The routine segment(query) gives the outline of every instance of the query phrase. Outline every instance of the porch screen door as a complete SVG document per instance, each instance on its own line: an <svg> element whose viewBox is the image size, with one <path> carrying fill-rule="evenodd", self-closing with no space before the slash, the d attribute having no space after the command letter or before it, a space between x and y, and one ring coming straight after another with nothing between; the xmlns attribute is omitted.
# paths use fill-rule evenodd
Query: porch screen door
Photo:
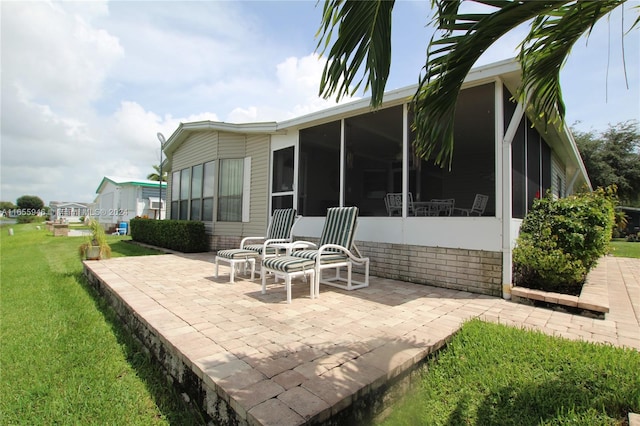
<svg viewBox="0 0 640 426"><path fill-rule="evenodd" d="M271 204L271 210L286 208L293 208L294 186L294 168L295 150L293 146L280 149L274 150L272 154L273 155L272 162L273 166L272 171Z"/></svg>

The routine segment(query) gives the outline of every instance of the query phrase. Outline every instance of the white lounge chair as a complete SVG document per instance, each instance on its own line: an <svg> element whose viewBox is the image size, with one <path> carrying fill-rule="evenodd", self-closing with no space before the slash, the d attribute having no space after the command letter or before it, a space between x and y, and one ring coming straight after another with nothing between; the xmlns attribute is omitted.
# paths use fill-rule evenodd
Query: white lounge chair
<svg viewBox="0 0 640 426"><path fill-rule="evenodd" d="M223 250L217 252L215 260L215 277L218 278L219 262L229 263L231 268L230 281L233 284L236 266L244 265L244 273L248 264L251 268L251 278L253 281L255 274L255 262L259 257L262 261L266 258L277 254L276 249L270 246L275 243L288 243L292 241L292 234L293 226L296 220L296 213L295 209L276 209L273 213L266 236L262 237L247 237L241 240L240 248Z"/></svg>
<svg viewBox="0 0 640 426"><path fill-rule="evenodd" d="M291 303L291 278L310 275L310 298L319 296L319 284L321 283L348 290L352 290L369 286L369 258L362 257L354 243L354 237L357 226L358 207L336 207L328 209L324 225L317 248L309 249L293 250L289 256L273 257L264 260L262 267L264 271L272 272L275 276L284 278L287 295L287 302ZM352 268L354 264L364 266L364 281L356 281L352 279ZM335 275L329 278L323 278L322 274L325 269L336 269ZM266 293L266 273L262 273L262 293ZM343 266L348 269L346 277L341 277L340 270ZM304 241L299 243L307 246L312 243Z"/></svg>

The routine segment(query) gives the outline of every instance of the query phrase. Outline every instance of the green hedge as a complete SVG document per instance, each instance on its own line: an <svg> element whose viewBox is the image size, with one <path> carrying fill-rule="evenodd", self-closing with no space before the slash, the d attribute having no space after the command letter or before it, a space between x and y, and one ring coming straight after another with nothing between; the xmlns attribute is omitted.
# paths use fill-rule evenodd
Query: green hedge
<svg viewBox="0 0 640 426"><path fill-rule="evenodd" d="M600 189L593 192L576 195L556 200L548 197L535 201L532 208L524 219L513 255L514 263L514 282L518 286L571 294L579 294L589 271L594 267L600 257L607 254L614 224L615 189Z"/></svg>
<svg viewBox="0 0 640 426"><path fill-rule="evenodd" d="M187 253L204 252L208 250L208 245L203 222L179 220L156 220L139 218L135 218L130 221L131 233L132 239L139 242Z"/></svg>
<svg viewBox="0 0 640 426"><path fill-rule="evenodd" d="M42 216L32 215L20 215L16 217L16 223L22 224L27 223L41 223L45 221L46 217Z"/></svg>

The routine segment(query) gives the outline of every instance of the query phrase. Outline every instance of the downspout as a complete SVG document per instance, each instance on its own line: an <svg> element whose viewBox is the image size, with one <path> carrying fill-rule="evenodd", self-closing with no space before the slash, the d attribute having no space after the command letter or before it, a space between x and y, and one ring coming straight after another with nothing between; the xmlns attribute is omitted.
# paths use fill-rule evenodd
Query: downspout
<svg viewBox="0 0 640 426"><path fill-rule="evenodd" d="M502 197L503 201L502 210L502 253L503 257L502 280L502 297L507 300L511 299L512 277L512 271L513 265L511 239L512 205L512 143L521 121L524 115L524 104L519 101L502 140Z"/></svg>

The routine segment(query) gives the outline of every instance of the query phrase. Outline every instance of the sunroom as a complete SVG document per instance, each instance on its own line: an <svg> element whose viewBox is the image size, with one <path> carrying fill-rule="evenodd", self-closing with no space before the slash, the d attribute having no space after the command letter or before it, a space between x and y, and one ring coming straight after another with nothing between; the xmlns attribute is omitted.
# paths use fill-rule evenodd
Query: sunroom
<svg viewBox="0 0 640 426"><path fill-rule="evenodd" d="M511 279L511 252L521 221L534 199L550 191L560 197L590 185L572 136L566 127L560 129L530 121L524 108L511 100L521 79L517 62L509 60L475 69L467 76L456 107L454 157L450 168L442 168L414 155L409 102L417 87L413 86L386 93L382 107L371 111L368 98L283 122L229 125L225 123L183 123L169 140L165 149L172 172L170 218L205 220L214 250L234 246L235 240L266 227L270 212L277 208L294 207L302 217L293 230L297 238L312 239L320 234L327 208L334 206L358 206L360 213L356 242L361 252L371 259L371 273L378 276L509 298ZM208 178L193 180L194 173L202 174L208 163L212 169L217 162L219 170ZM487 202L475 215L465 215L480 194ZM194 204L204 206L205 198L211 206L194 215L193 200L202 199ZM234 151L235 165L225 173L221 167L232 167L224 153ZM220 182L230 180L229 173L237 177L233 188ZM235 216L230 219L228 202L233 198ZM400 203L390 210L389 193ZM193 194L194 181L198 194ZM195 159L208 161L196 164Z"/></svg>

